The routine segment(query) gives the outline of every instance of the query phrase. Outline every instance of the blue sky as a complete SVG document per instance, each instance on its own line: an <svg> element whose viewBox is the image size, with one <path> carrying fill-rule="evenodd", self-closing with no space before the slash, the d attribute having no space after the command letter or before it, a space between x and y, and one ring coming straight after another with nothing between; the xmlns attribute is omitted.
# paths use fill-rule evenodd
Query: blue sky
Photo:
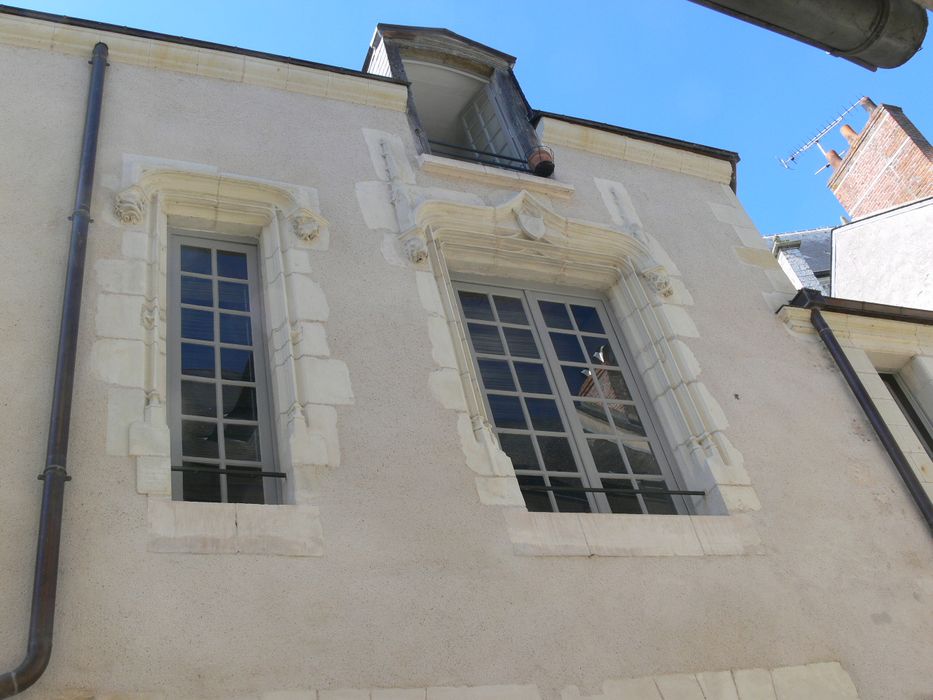
<svg viewBox="0 0 933 700"><path fill-rule="evenodd" d="M933 39L927 39L925 49L900 68L873 73L815 49L682 0L537 2L419 0L320 2L313 0L271 0L261 3L232 0L163 0L153 3L106 0L18 0L23 7L223 43L357 69L361 67L376 22L442 26L517 57L516 74L533 107L670 136L740 152L739 196L763 234L836 224L843 211L826 187L828 171L813 175L824 162L816 148L803 157L795 170L785 170L776 160L787 155L861 95L901 107L928 138L933 136ZM866 118L859 108L848 121L859 130ZM836 133L823 143L844 150L844 140Z"/></svg>

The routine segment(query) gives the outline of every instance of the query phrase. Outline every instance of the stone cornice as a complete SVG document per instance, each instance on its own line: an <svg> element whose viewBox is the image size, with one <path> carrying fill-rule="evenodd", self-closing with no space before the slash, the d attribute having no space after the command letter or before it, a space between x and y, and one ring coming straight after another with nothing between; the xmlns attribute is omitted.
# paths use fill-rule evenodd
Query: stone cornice
<svg viewBox="0 0 933 700"><path fill-rule="evenodd" d="M733 177L733 164L726 160L614 133L577 123L572 123L543 115L538 122L537 130L541 141L549 145L569 147L604 156L664 169L729 185Z"/></svg>
<svg viewBox="0 0 933 700"><path fill-rule="evenodd" d="M229 51L156 39L97 28L59 23L47 20L0 13L0 44L45 50L87 57L96 43L102 41L109 46L109 61L271 88L403 112L407 109L407 87L401 84L303 65L262 58Z"/></svg>

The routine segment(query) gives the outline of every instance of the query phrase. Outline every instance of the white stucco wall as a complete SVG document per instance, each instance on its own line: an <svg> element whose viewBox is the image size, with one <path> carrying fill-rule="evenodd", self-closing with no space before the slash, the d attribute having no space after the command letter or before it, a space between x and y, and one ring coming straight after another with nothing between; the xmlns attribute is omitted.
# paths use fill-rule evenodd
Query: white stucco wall
<svg viewBox="0 0 933 700"><path fill-rule="evenodd" d="M420 172L404 112L113 61L107 76L87 266L123 256L126 230L110 213L127 154L210 165L220 171L315 188L329 228L329 249L308 251L308 269L327 297L329 355L347 365L355 399L336 408L341 465L316 469L312 485L323 531L323 556L303 558L241 554L171 554L148 551L147 497L137 492L134 459L106 454L108 385L92 363L99 281L88 272L78 357L54 655L44 678L23 698L84 697L107 693L158 692L169 698L255 698L269 690L534 685L548 698L573 685L584 695L598 694L605 680L735 669L775 669L822 661L842 663L864 699L921 697L931 688L933 545L906 492L822 347L790 334L772 311L794 292L728 186L660 166L556 146L557 180L575 186L573 196L547 198L559 215L616 226L595 179L623 183L645 231L655 237L679 272L678 336L695 359L761 505L744 514L762 542L755 552L733 556L517 557L509 537L506 509L482 504L458 436L456 411L440 404L428 381L438 364L416 271L385 252L392 231L372 229L360 208L356 185L380 179L363 130L397 134L418 186L458 191L464 200L494 206L514 197L518 189ZM27 625L40 483L68 228L88 73L85 58L41 49L0 46L3 150L0 160L0 233L6 250L0 261L0 359L0 439L5 455L0 480L0 668L19 663ZM797 675L772 673L792 694ZM679 678L655 684L675 699Z"/></svg>
<svg viewBox="0 0 933 700"><path fill-rule="evenodd" d="M927 199L839 227L834 230L832 281L834 295L839 297L906 307L933 310L933 199Z"/></svg>

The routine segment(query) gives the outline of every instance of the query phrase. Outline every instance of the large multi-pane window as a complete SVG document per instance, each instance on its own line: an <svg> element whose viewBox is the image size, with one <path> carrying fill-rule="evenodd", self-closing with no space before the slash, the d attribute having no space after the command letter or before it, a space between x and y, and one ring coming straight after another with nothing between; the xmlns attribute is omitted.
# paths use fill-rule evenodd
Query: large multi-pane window
<svg viewBox="0 0 933 700"><path fill-rule="evenodd" d="M687 511L674 480L638 384L600 300L456 283L457 296L489 414L502 449L511 459L529 511L640 513L670 514Z"/></svg>
<svg viewBox="0 0 933 700"><path fill-rule="evenodd" d="M217 502L276 503L279 499L279 473L275 472L268 390L266 355L264 350L256 246L190 233L173 232L169 240L168 374L173 484L173 496L179 500Z"/></svg>

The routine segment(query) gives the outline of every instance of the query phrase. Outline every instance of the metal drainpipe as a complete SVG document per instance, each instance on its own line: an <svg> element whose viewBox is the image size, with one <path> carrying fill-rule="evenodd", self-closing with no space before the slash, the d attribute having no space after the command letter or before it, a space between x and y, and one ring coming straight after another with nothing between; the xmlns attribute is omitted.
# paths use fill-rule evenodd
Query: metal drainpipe
<svg viewBox="0 0 933 700"><path fill-rule="evenodd" d="M44 482L41 506L28 642L26 656L17 668L0 675L0 698L8 698L33 685L43 673L51 657L65 481L70 480L66 467L80 311L83 283L90 208L101 113L104 76L107 64L108 46L98 42L93 50L92 65L74 207L59 337L45 469L39 478Z"/></svg>
<svg viewBox="0 0 933 700"><path fill-rule="evenodd" d="M818 308L811 308L811 322L841 371L844 378L906 485L909 492L933 535L933 505L912 467L903 453L840 345L833 332Z"/></svg>

